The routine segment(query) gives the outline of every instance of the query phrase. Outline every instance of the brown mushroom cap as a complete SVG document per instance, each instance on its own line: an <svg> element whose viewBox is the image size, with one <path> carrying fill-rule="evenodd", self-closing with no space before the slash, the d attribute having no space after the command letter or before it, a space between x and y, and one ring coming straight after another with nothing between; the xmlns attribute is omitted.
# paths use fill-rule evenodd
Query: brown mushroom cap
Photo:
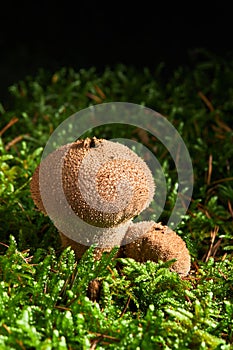
<svg viewBox="0 0 233 350"><path fill-rule="evenodd" d="M95 138L91 139L87 138L61 147L47 156L36 170L34 174L30 185L32 197L35 203L42 212L46 213L47 205L54 212L61 213L64 194L68 204L79 218L91 225L101 227L113 227L129 220L148 207L153 198L155 187L153 177L149 169L144 161L126 146L119 143ZM56 187L62 176L62 191ZM46 204L41 193L42 187L46 197Z"/></svg>
<svg viewBox="0 0 233 350"><path fill-rule="evenodd" d="M165 262L173 259L177 260L171 265L171 270L176 272L185 277L189 273L191 261L190 255L185 243L180 236L166 226L151 221L149 222L142 222L131 225L128 230L125 239L126 242L132 241L121 248L123 250L126 257L132 258L139 262L144 262L148 260L156 262L160 260Z"/></svg>

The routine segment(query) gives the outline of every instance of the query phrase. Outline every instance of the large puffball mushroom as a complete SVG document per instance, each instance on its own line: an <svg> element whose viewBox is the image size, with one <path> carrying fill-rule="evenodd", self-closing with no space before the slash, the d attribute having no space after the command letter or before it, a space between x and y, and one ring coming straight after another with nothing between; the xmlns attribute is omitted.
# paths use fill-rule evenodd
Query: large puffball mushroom
<svg viewBox="0 0 233 350"><path fill-rule="evenodd" d="M125 237L126 242L131 241L132 242L125 245L121 248L125 257L132 258L139 262L143 262L150 260L155 262L162 261L168 261L173 259L177 259L172 265L170 269L182 276L185 276L189 273L191 261L189 252L184 241L172 230L166 226L151 221L149 222L142 222L131 224Z"/></svg>
<svg viewBox="0 0 233 350"><path fill-rule="evenodd" d="M60 147L44 158L32 177L30 186L32 197L37 207L44 213L52 217L54 224L58 223L61 238L64 246L71 245L75 251L77 257L81 257L86 248L94 243L97 247L109 249L116 245L120 245L133 218L149 206L154 196L155 186L152 174L143 159L127 147L117 142L94 138L87 138ZM79 217L79 221L74 220Z"/></svg>
<svg viewBox="0 0 233 350"><path fill-rule="evenodd" d="M151 203L154 193L154 181L151 173L145 162L126 146L119 143L105 140L99 140L94 138L85 140L83 144L88 151L80 162L80 157L76 150L75 145L71 147L64 160L63 179L64 192L69 203L76 214L83 220L94 226L103 227L113 227L118 225L131 219L143 211ZM80 148L80 141L78 143Z"/></svg>

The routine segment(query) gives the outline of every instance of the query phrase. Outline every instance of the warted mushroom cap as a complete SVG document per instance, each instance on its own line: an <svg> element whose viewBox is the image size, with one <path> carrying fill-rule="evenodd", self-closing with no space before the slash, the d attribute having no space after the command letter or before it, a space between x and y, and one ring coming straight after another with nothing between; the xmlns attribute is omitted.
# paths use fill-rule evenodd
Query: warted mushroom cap
<svg viewBox="0 0 233 350"><path fill-rule="evenodd" d="M149 222L142 222L130 225L125 238L126 242L132 241L128 244L127 244L122 248L126 257L132 258L140 262L144 262L148 260L157 262L160 260L165 262L176 258L176 262L171 266L171 270L177 272L182 276L186 276L189 273L191 264L190 255L185 243L180 236L166 226L151 221Z"/></svg>
<svg viewBox="0 0 233 350"><path fill-rule="evenodd" d="M122 144L101 139L91 138L93 139L86 138L61 147L47 156L42 162L33 175L31 183L31 192L33 200L40 210L46 213L47 204L55 213L58 208L61 212L61 204L64 194L68 204L79 218L91 225L101 227L113 227L129 220L148 207L153 198L155 187L153 177L145 162L138 155ZM42 188L46 195L47 201L46 206L41 193ZM62 190L57 188L57 184L60 182L62 177Z"/></svg>

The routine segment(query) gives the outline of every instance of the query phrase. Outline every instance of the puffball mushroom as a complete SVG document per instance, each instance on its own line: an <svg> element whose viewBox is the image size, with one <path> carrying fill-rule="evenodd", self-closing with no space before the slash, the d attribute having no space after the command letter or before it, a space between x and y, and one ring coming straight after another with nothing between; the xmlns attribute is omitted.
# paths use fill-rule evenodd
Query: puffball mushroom
<svg viewBox="0 0 233 350"><path fill-rule="evenodd" d="M70 245L74 248L77 258L81 257L92 239L92 234L97 237L94 242L101 248L112 248L116 245L120 245L133 218L148 207L154 195L155 187L153 177L144 160L126 146L116 142L95 138L80 140L60 147L44 158L33 175L30 186L32 197L37 207L44 213L55 218L55 222L64 216L64 212L68 206L77 217L81 219L75 233L60 232L61 239L64 246ZM67 213L67 221L69 221L70 209ZM88 240L84 240L88 234Z"/></svg>
<svg viewBox="0 0 233 350"><path fill-rule="evenodd" d="M31 194L35 204L44 214L48 214L53 220L59 231L63 247L71 246L75 253L77 259L80 259L88 247L94 243L98 246L95 250L95 258L99 259L104 251L109 251L115 246L121 246L118 256L135 258L139 262L177 259L170 269L183 276L188 274L190 267L190 256L184 241L173 231L167 227L152 221L148 222L132 223L132 219L148 207L153 198L155 190L155 183L151 172L144 160L126 146L116 142L95 138L80 140L60 147L45 157L35 171L30 184Z"/></svg>
<svg viewBox="0 0 233 350"><path fill-rule="evenodd" d="M184 241L172 230L166 226L151 221L149 222L141 222L130 225L125 237L126 241L131 241L131 243L125 245L121 248L125 256L134 259L139 262L144 262L148 260L156 262L160 260L165 262L173 259L177 259L172 265L170 269L176 272L182 276L185 276L189 273L191 261L189 252Z"/></svg>

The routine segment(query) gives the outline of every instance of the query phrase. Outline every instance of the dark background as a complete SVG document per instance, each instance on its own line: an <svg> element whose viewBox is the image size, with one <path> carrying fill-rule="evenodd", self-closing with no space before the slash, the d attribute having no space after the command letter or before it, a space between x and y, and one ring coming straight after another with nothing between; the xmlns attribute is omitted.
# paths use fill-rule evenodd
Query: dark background
<svg viewBox="0 0 233 350"><path fill-rule="evenodd" d="M113 66L118 63L122 63L140 68L147 66L153 70L160 62L164 61L169 72L179 65L188 63L191 57L200 48L204 48L218 55L227 57L233 48L232 12L230 6L230 2L222 1L210 2L202 1L182 2L155 1L150 4L146 2L134 3L130 4L117 2L64 2L30 2L20 1L15 4L11 1L1 5L0 20L0 101L7 101L8 97L7 87L30 74L34 75L42 67L54 71L63 66L71 66L77 69L94 66L101 71L106 65Z"/></svg>

